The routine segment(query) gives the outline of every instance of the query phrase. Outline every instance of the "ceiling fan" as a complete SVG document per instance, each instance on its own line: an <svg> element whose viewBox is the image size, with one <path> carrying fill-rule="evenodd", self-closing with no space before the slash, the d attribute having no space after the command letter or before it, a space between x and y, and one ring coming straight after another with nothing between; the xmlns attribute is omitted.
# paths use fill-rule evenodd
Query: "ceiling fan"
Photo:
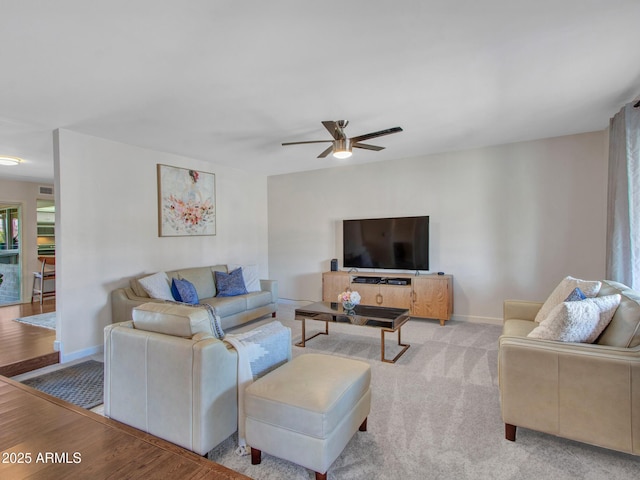
<svg viewBox="0 0 640 480"><path fill-rule="evenodd" d="M332 152L334 157L341 159L349 158L352 154L352 148L358 148L370 150L379 151L385 148L373 145L361 143L363 141L378 137L403 131L402 127L395 127L349 138L345 134L344 130L347 126L349 122L346 120L339 120L335 121L322 121L322 123L332 136L334 140L322 140L310 141L290 142L282 143L283 146L301 144L322 143L329 142L333 143L316 158L324 158Z"/></svg>

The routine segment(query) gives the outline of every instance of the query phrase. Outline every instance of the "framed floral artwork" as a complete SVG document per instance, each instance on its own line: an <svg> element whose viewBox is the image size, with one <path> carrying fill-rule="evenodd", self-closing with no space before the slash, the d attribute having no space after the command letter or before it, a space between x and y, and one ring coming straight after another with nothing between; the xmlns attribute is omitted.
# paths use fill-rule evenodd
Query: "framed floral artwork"
<svg viewBox="0 0 640 480"><path fill-rule="evenodd" d="M211 173L159 164L157 168L158 192L158 208L159 236L191 236L216 235L215 175Z"/></svg>

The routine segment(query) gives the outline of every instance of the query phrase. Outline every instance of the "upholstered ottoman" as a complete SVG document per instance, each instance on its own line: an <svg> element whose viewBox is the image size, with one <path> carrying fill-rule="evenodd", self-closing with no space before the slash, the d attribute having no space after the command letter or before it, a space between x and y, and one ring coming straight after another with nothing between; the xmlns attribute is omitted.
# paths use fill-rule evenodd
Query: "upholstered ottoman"
<svg viewBox="0 0 640 480"><path fill-rule="evenodd" d="M315 354L303 354L251 384L244 392L246 423L246 440L251 449L252 464L260 464L262 452L299 464L316 472L316 479L325 479L327 470L339 455L357 430L366 431L366 422L370 409L371 396L370 387L370 367L367 363L335 356Z"/></svg>

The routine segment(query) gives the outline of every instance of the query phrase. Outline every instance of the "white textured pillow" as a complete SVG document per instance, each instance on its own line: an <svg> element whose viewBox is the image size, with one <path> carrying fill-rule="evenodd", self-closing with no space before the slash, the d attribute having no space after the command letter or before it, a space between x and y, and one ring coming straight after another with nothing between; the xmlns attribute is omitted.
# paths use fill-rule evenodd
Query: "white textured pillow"
<svg viewBox="0 0 640 480"><path fill-rule="evenodd" d="M229 271L235 270L237 268L241 268L242 272L243 278L247 292L257 292L261 291L258 268L256 264L249 265L229 264L228 267Z"/></svg>
<svg viewBox="0 0 640 480"><path fill-rule="evenodd" d="M560 283L553 291L544 303L540 310L535 317L535 322L539 323L549 316L551 310L561 303L563 303L568 296L576 288L580 288L586 297L595 297L598 293L601 287L601 282L597 281L587 281L567 276Z"/></svg>
<svg viewBox="0 0 640 480"><path fill-rule="evenodd" d="M169 300L173 301L174 299L171 291L168 277L165 272L158 272L158 273L139 279L138 282L148 294L151 298Z"/></svg>
<svg viewBox="0 0 640 480"><path fill-rule="evenodd" d="M547 317L533 330L526 336L533 338L569 342L593 343L607 326L610 322L622 298L619 294L584 299L580 301L564 302L556 306Z"/></svg>

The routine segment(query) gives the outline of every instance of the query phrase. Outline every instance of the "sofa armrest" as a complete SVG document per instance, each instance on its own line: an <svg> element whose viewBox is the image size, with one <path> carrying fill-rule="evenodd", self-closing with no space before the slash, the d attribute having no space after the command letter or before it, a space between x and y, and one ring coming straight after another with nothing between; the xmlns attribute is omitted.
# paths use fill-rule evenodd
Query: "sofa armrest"
<svg viewBox="0 0 640 480"><path fill-rule="evenodd" d="M272 297L272 303L278 303L278 285L276 280L261 279L260 281L261 291L267 291L271 293Z"/></svg>
<svg viewBox="0 0 640 480"><path fill-rule="evenodd" d="M132 289L127 287L128 288L119 288L111 292L112 323L119 323L132 320L132 309L147 302L164 302L164 300L136 296Z"/></svg>
<svg viewBox="0 0 640 480"><path fill-rule="evenodd" d="M630 348L612 347L594 344L569 343L510 336L504 336L499 339L498 371L502 417L505 424L519 426L629 453L640 454L640 422L634 421L640 414L640 389L634 386L640 383L640 347Z"/></svg>
<svg viewBox="0 0 640 480"><path fill-rule="evenodd" d="M514 300L505 300L503 306L504 316L503 314L504 320L515 319L534 321L537 314L544 303Z"/></svg>

